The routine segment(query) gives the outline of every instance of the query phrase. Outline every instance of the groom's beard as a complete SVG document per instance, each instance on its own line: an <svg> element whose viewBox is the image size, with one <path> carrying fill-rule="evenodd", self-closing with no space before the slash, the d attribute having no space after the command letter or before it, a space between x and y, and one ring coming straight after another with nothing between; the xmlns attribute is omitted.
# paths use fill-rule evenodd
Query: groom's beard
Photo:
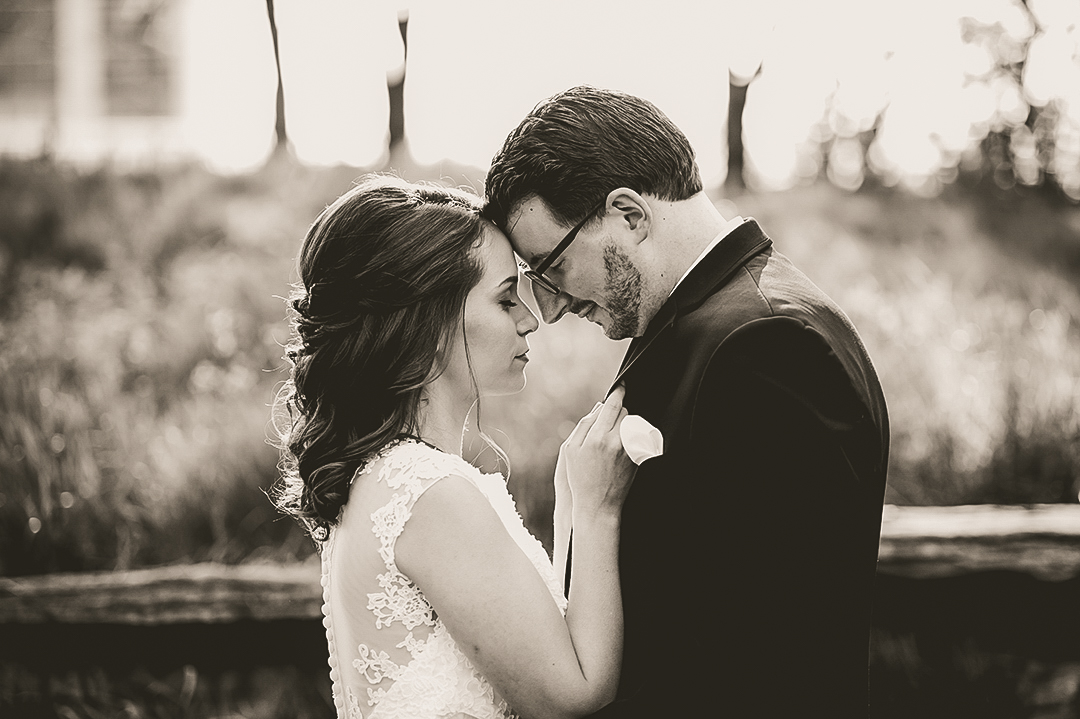
<svg viewBox="0 0 1080 719"><path fill-rule="evenodd" d="M618 340L635 336L639 333L642 280L641 274L627 255L615 245L607 245L604 249L603 256L606 273L605 294L605 302L610 322L604 333L611 339Z"/></svg>

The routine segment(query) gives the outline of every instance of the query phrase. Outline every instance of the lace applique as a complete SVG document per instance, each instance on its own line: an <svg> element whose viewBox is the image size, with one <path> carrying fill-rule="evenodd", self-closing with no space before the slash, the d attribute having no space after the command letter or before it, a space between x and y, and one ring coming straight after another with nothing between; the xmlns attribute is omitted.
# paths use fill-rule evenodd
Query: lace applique
<svg viewBox="0 0 1080 719"><path fill-rule="evenodd" d="M380 540L379 554L387 568L387 572L378 575L379 586L385 591L368 594L368 607L375 615L377 628L389 627L394 621L400 621L409 631L420 625L433 626L435 613L417 587L397 569L394 556L394 548L397 539L411 515L411 507L423 489L417 474L404 479L405 472L398 472L387 484L399 489L403 483L408 485L407 494L394 494L391 501L371 514L372 531ZM379 480L386 476L386 467L391 465L388 457Z"/></svg>
<svg viewBox="0 0 1080 719"><path fill-rule="evenodd" d="M375 615L377 628L389 627L394 621L400 621L409 631L421 625L434 626L434 610L415 586L394 567L388 572L378 575L379 585L386 591L368 594L367 608Z"/></svg>
<svg viewBox="0 0 1080 719"><path fill-rule="evenodd" d="M415 639L411 631L410 631L402 642L399 643L395 646L399 648L404 648L409 652L411 656L415 657L418 652L425 644L425 642Z"/></svg>
<svg viewBox="0 0 1080 719"><path fill-rule="evenodd" d="M453 473L461 473L464 461L457 457L420 445L421 452L400 452L383 455L383 464L379 477L380 481L385 481L390 488L398 489L404 485L412 495L417 496L422 492L424 480L438 480Z"/></svg>
<svg viewBox="0 0 1080 719"><path fill-rule="evenodd" d="M365 644L360 644L358 648L360 657L353 661L353 665L365 678L371 684L378 684L386 678L395 679L401 674L401 667L390 659L389 655L385 652L373 651Z"/></svg>
<svg viewBox="0 0 1080 719"><path fill-rule="evenodd" d="M367 696L367 719L416 719L420 717L468 716L478 719L510 719L516 716L460 649L418 587L396 567L395 544L409 519L416 500L438 480L454 475L464 477L486 496L509 532L536 567L561 611L566 604L543 546L525 529L501 475L485 475L463 460L411 439L389 444L353 476L376 475L372 478L390 491L390 498L369 514L371 531L377 540L376 550L384 571L369 576L377 582L379 591L368 593L367 609L374 618L375 631L388 634L383 645L366 638L357 647L359 658L350 652L354 672L347 678L339 675L332 628L329 586L330 559L336 527L332 529L323 551L324 608L335 702L339 719L364 719L359 698Z"/></svg>
<svg viewBox="0 0 1080 719"><path fill-rule="evenodd" d="M387 565L393 562L393 546L404 527L406 522L411 516L411 506L415 498L409 494L405 495L395 494L390 502L371 514L371 519L373 523L372 531L380 540L380 556Z"/></svg>
<svg viewBox="0 0 1080 719"><path fill-rule="evenodd" d="M372 689L370 686L366 690L369 706L374 706L380 702L387 695L387 690L383 688Z"/></svg>
<svg viewBox="0 0 1080 719"><path fill-rule="evenodd" d="M388 688L367 688L370 705L377 707L372 715L382 719L416 719L420 717L434 717L465 716L477 719L516 719L517 715L513 713L505 701L496 694L492 686L479 674L448 633L440 622L410 664L404 668L397 681Z"/></svg>
<svg viewBox="0 0 1080 719"><path fill-rule="evenodd" d="M348 707L348 719L363 719L363 715L359 705L359 702L354 692L351 687L346 689L346 699Z"/></svg>

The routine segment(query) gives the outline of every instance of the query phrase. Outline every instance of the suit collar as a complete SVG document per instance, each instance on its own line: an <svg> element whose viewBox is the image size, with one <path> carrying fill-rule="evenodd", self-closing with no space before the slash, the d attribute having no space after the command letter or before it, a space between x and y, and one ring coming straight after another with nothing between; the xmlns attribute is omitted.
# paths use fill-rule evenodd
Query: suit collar
<svg viewBox="0 0 1080 719"><path fill-rule="evenodd" d="M703 258L674 290L668 304L673 299L678 308L676 314L680 314L696 306L719 287L727 283L738 269L742 267L752 257L771 245L771 239L767 237L754 219L749 218L725 237L708 255Z"/></svg>
<svg viewBox="0 0 1080 719"><path fill-rule="evenodd" d="M619 371L612 385L616 386L628 369L665 329L673 323L676 317L694 308L728 281L751 258L770 246L772 242L753 218L749 218L719 242L717 246L697 264L675 289L672 294L652 319L643 334L631 342Z"/></svg>

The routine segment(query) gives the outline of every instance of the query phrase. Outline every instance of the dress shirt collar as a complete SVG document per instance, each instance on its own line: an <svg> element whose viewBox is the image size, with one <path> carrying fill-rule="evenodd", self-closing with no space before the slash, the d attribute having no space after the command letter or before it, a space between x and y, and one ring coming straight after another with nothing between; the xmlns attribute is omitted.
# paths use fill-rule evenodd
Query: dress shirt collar
<svg viewBox="0 0 1080 719"><path fill-rule="evenodd" d="M690 273L716 246L725 237L746 220L742 216L737 216L730 220L722 227L717 235L704 249L694 261L687 269L679 280L672 289L669 295L673 294L675 290L686 278Z"/></svg>

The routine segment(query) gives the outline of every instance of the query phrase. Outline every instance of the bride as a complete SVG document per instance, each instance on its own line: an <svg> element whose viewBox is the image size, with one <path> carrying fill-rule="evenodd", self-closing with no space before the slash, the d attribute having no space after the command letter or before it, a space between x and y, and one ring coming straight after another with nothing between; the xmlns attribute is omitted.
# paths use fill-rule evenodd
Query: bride
<svg viewBox="0 0 1080 719"><path fill-rule="evenodd" d="M543 546L525 530L501 475L483 473L461 457L462 431L472 406L482 396L515 393L524 387L529 335L539 323L518 296L518 269L506 236L480 218L478 199L465 192L372 175L337 200L316 219L305 238L299 258L300 282L292 299L295 335L286 352L293 371L277 403L286 412L281 433L284 472L274 494L278 506L301 522L321 546L324 616L337 715L349 719L463 717L576 717L594 712L615 698L622 647L622 616L617 559L621 507L636 468L622 449L617 427L625 413L620 389L580 421L561 449L556 476L572 495L574 538L572 582L566 599Z"/></svg>

